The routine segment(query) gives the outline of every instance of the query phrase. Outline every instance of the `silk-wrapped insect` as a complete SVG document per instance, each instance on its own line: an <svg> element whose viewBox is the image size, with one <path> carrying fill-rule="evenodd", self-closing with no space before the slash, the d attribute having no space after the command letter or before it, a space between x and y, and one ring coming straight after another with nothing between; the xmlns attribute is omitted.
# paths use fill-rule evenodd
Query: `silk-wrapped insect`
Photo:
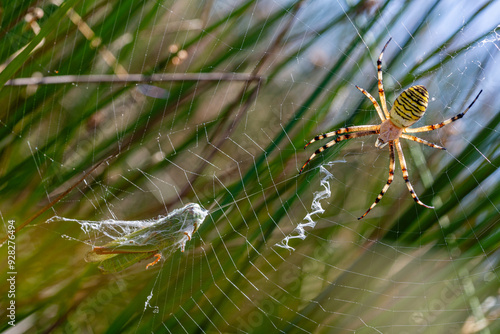
<svg viewBox="0 0 500 334"><path fill-rule="evenodd" d="M208 214L208 211L202 208L197 204L189 204L181 208L173 211L164 217L160 217L156 220L148 221L145 225L130 233L117 238L101 246L94 246L92 251L87 254L85 258L86 262L99 262L99 269L104 273L115 273L123 270L131 266L140 261L150 258L154 260L146 265L146 269L158 263L162 257L165 258L179 248L184 252L186 242L191 240L192 236L198 229ZM84 230L94 229L95 230L100 228L104 225L109 225L110 221L104 221L105 224L91 225L100 222L79 222L82 224L87 224ZM130 225L134 226L134 222L111 221L115 225Z"/></svg>

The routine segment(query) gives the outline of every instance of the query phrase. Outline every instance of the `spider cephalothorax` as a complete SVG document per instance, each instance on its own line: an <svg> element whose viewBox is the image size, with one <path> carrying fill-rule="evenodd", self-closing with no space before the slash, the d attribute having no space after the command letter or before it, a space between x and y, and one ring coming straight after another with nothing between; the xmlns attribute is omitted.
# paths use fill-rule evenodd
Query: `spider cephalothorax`
<svg viewBox="0 0 500 334"><path fill-rule="evenodd" d="M407 133L428 132L442 127L463 117L476 101L482 90L478 94L469 106L461 113L440 123L416 128L408 128L422 117L427 108L429 95L427 89L420 85L413 86L403 91L395 101L390 111L388 111L383 86L381 65L384 51L391 39L385 45L377 61L378 81L378 87L381 105L364 89L356 86L373 104L382 122L378 125L365 125L342 128L315 137L306 144L304 148L316 141L325 138L338 136L333 140L316 150L301 168L299 174L303 171L305 167L315 156L338 142L343 140L377 134L376 147L382 148L389 144L390 156L389 176L386 184L371 206L359 219L363 218L380 201L392 182L394 176L395 160L394 146L398 154L399 160L405 182L412 197L419 204L428 208L434 208L421 202L418 198L409 180L406 163L399 138L411 140L431 147L444 150L445 148Z"/></svg>

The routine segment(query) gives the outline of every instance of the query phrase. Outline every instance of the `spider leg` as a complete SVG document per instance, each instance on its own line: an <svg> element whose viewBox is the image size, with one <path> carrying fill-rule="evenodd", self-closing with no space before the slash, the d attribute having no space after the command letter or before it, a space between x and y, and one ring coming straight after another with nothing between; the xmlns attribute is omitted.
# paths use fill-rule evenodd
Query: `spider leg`
<svg viewBox="0 0 500 334"><path fill-rule="evenodd" d="M369 135L379 134L379 129L375 130L350 133L343 135L341 135L329 142L325 145L316 150L305 163L302 167L299 172L300 175L304 169L309 162L318 154L322 152L326 149L332 146L341 141L349 139L361 137Z"/></svg>
<svg viewBox="0 0 500 334"><path fill-rule="evenodd" d="M402 138L410 140L426 145L437 149L445 150L447 149L443 147L430 142L420 138L412 135L403 134L399 137Z"/></svg>
<svg viewBox="0 0 500 334"><path fill-rule="evenodd" d="M390 155L390 157L389 174L387 182L373 203L365 213L360 217L357 219L359 220L365 217L368 213L370 211L375 207L382 198L390 186L392 182L394 177L395 163L395 155L394 150L393 143L391 140L389 143Z"/></svg>
<svg viewBox="0 0 500 334"><path fill-rule="evenodd" d="M378 87L381 104L385 115L388 120L389 118L389 113L387 108L385 94L383 86L382 69L382 60L384 52L386 48L392 39L393 38L390 38L385 45L377 61L378 83Z"/></svg>
<svg viewBox="0 0 500 334"><path fill-rule="evenodd" d="M397 140L394 140L398 154L399 160L403 175L403 178L405 182L412 197L416 203L423 206L427 208L435 208L432 206L427 205L420 201L415 192L409 180L408 172L407 167L404 156L399 139L395 139Z"/></svg>
<svg viewBox="0 0 500 334"><path fill-rule="evenodd" d="M315 137L304 146L304 149L312 143L319 140L326 138L335 136L339 134L346 133L354 132L363 131L377 130L379 127L379 125L363 125L361 126L356 126L341 128L334 131L322 134Z"/></svg>
<svg viewBox="0 0 500 334"><path fill-rule="evenodd" d="M435 124L416 128L407 128L403 131L406 133L411 133L426 132L435 130L445 126L457 120L462 118L473 105L476 101L482 92L482 89L469 106L461 113L444 121L440 123Z"/></svg>
<svg viewBox="0 0 500 334"><path fill-rule="evenodd" d="M382 121L383 121L386 119L380 107L380 106L373 96L370 94L364 89L356 85L355 87L363 93L373 104L378 114Z"/></svg>

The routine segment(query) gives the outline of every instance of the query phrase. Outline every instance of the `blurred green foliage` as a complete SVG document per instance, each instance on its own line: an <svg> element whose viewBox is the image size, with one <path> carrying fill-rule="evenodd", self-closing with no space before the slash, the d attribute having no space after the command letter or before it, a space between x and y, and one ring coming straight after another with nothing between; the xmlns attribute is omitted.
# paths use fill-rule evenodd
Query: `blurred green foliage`
<svg viewBox="0 0 500 334"><path fill-rule="evenodd" d="M0 62L0 84L14 77L143 73L247 73L263 78L255 81L186 81L149 83L168 91L166 100L142 96L135 84L73 84L3 87L0 93L1 215L6 232L9 219L19 226L42 209L48 209L16 234L16 322L27 332L155 332L272 332L441 333L498 333L497 306L500 280L498 276L499 214L499 103L494 99L500 86L494 69L500 55L496 30L498 1L484 1L457 12L441 1L350 1L346 3L319 1L196 1L70 0L61 2L2 2ZM361 223L356 220L373 201L386 181L389 155L372 147L375 138L341 143L317 157L300 177L297 171L312 151L302 152L303 145L315 135L337 127L378 122L372 104L354 88L355 83L376 95L376 58L389 36L394 38L384 57L384 81L389 104L404 89L417 82L427 86L431 94L430 109L420 124L440 121L461 112L482 87L484 93L464 119L425 137L449 148L446 152L403 142L412 181L421 200L437 207L433 211L414 204L397 169L395 182L378 206ZM83 262L84 255L102 236L86 236L77 224L43 223L54 215L83 219L150 219L191 202L201 204L211 212L184 254L178 253L160 267L146 272L141 264L119 275L101 275L95 265ZM318 165L331 161L331 197L322 203L326 211L304 241L293 240L294 253L273 246L292 231L310 209L313 192L321 190ZM25 18L38 5L44 17L26 23ZM76 187L55 204L50 202L76 183ZM78 183L94 165L113 156ZM2 273L8 272L6 260L1 262ZM1 287L0 295L6 297L8 286Z"/></svg>

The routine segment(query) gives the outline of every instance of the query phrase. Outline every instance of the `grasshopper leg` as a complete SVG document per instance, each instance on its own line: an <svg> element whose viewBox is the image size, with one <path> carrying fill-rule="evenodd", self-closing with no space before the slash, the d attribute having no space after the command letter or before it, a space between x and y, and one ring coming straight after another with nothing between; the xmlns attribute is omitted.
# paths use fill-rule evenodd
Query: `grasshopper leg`
<svg viewBox="0 0 500 334"><path fill-rule="evenodd" d="M155 260L147 265L146 268L147 270L148 268L148 267L152 266L159 262L161 258L162 257L160 253L156 253L155 255L154 253Z"/></svg>

